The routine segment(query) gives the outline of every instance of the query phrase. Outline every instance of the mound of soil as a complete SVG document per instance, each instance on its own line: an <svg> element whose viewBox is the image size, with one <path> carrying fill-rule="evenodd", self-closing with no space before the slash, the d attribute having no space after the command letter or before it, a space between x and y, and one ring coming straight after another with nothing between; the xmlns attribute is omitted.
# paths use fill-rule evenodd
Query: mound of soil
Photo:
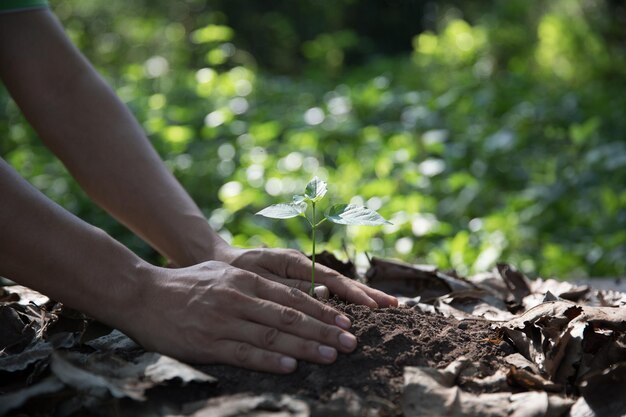
<svg viewBox="0 0 626 417"><path fill-rule="evenodd" d="M465 320L461 322L453 318L423 313L411 308L390 308L371 310L365 306L347 305L336 299L329 302L350 317L353 323L351 330L360 343L352 354L341 354L333 365L322 365L300 362L297 371L289 375L281 376L249 371L229 366L203 366L198 369L218 378L216 395L228 395L240 393L262 394L271 393L295 395L309 404L313 415L326 415L330 411L326 405L337 399L337 393L351 392L350 402L359 401L361 410L369 410L369 415L392 416L401 416L401 399L403 388L403 370L405 366L428 366L441 369L462 355L473 363L475 377L485 377L491 375L504 364L503 357L514 352L511 345L498 339L495 331L490 329L490 324L483 320ZM346 404L342 401L335 401L338 413ZM461 382L461 387L469 391L476 390L475 386L464 386Z"/></svg>

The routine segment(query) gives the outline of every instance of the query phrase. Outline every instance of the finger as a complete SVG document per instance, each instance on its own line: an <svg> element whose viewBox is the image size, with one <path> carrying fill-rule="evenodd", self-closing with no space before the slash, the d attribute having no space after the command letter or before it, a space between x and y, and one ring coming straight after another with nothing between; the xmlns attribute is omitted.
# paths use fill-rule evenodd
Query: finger
<svg viewBox="0 0 626 417"><path fill-rule="evenodd" d="M378 308L378 303L366 292L361 288L352 284L357 282L344 277L334 270L323 265L316 264L315 268L316 276L316 281L326 286L334 293L338 295L344 300L374 308ZM293 278L303 280L310 280L310 276L312 267L312 262L307 257L296 251L279 254L283 262L286 262L284 271L287 278ZM274 256L280 253L275 252Z"/></svg>
<svg viewBox="0 0 626 417"><path fill-rule="evenodd" d="M321 265L316 265L317 281L327 286L330 290L346 300L356 303L366 305L373 308L380 307L384 307L397 306L398 302L396 298L381 291L377 290L357 281L344 276L331 268ZM357 287L360 291L349 290L353 286ZM336 286L336 290L332 288ZM375 305L370 301L374 301Z"/></svg>
<svg viewBox="0 0 626 417"><path fill-rule="evenodd" d="M336 294L341 298L347 301L367 306L371 308L378 308L379 304L375 299L371 297L369 292L366 291L367 287L349 278L345 277L328 267L316 265L317 281L327 286L332 293Z"/></svg>
<svg viewBox="0 0 626 417"><path fill-rule="evenodd" d="M310 295L311 286L310 282L300 280L296 279L291 279L283 278L273 274L263 274L262 276L271 280L282 284L291 287L296 288ZM317 299L327 300L330 296L330 291L326 286L322 285L316 285L314 288L314 293Z"/></svg>
<svg viewBox="0 0 626 417"><path fill-rule="evenodd" d="M345 353L352 352L356 347L357 341L355 336L335 325L328 324L318 320L300 311L296 308L280 305L271 301L258 299L258 305L256 309L250 309L242 312L244 318L267 326L274 327L286 333L309 340L315 341L334 348ZM299 290L292 289L293 291L302 294Z"/></svg>
<svg viewBox="0 0 626 417"><path fill-rule="evenodd" d="M352 352L356 347L357 341L353 335L343 330L348 328L351 324L348 318L329 307L315 300L296 288L292 288L260 278L258 288L256 292L259 298L253 299L245 306L235 306L241 318L278 329L284 332L331 346L343 352Z"/></svg>
<svg viewBox="0 0 626 417"><path fill-rule="evenodd" d="M231 327L230 334L225 335L227 338L245 342L258 348L263 350L280 353L293 358L324 364L329 364L335 361L337 357L337 350L333 347L320 343L316 341L303 338L281 331L275 328L266 326L251 322L241 322L239 325Z"/></svg>
<svg viewBox="0 0 626 417"><path fill-rule="evenodd" d="M387 294L382 291L372 288L363 283L356 281L352 281L359 287L368 294L369 297L375 300L379 307L394 307L398 306L398 299L395 297Z"/></svg>
<svg viewBox="0 0 626 417"><path fill-rule="evenodd" d="M338 326L345 329L349 329L351 325L350 320L344 315L335 309L320 302L309 296L307 292L299 290L302 286L302 284L290 287L247 271L239 270L237 271L244 278L239 281L240 288L244 292L265 300L271 301L279 305L293 308L320 321Z"/></svg>
<svg viewBox="0 0 626 417"><path fill-rule="evenodd" d="M282 374L292 373L297 368L297 361L293 357L257 347L245 342L230 340L221 340L214 343L213 350L214 354L213 357L216 362L227 364L252 370Z"/></svg>
<svg viewBox="0 0 626 417"><path fill-rule="evenodd" d="M295 287L290 287L248 271L236 269L236 285L240 294L246 294L250 301L257 301L260 299L271 301L279 306L288 306L316 319L320 321L340 327L347 330L351 327L351 323L349 319L338 311L320 302L309 296L304 292ZM235 304L232 307L245 312L248 304Z"/></svg>

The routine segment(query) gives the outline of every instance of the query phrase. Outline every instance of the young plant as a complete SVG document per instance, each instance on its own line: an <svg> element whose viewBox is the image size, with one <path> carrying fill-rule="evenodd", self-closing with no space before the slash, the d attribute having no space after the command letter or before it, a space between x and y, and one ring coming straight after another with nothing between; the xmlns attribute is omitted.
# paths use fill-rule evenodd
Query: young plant
<svg viewBox="0 0 626 417"><path fill-rule="evenodd" d="M304 195L295 195L290 203L284 203L272 205L255 214L270 218L279 219L286 219L300 216L306 219L311 228L312 250L312 270L310 296L314 294L315 278L316 228L327 220L333 223L344 225L366 225L373 226L387 224L391 224L375 211L365 207L349 204L336 204L330 207L322 218L318 222L316 214L317 203L324 197L327 191L327 183L321 180L315 176L307 185L305 189ZM311 217L309 218L306 213L309 203L311 206Z"/></svg>

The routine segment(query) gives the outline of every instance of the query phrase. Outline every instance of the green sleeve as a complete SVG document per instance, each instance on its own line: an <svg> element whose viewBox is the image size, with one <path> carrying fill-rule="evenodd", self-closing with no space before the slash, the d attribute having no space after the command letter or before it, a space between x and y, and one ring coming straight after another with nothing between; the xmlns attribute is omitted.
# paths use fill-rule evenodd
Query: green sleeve
<svg viewBox="0 0 626 417"><path fill-rule="evenodd" d="M46 7L48 6L48 0L0 0L0 13L5 12L23 10L35 8Z"/></svg>

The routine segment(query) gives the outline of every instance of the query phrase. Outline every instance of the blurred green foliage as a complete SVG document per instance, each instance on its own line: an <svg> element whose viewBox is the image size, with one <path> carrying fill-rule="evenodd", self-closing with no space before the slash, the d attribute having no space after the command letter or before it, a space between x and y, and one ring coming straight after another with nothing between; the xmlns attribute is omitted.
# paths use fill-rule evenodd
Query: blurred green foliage
<svg viewBox="0 0 626 417"><path fill-rule="evenodd" d="M71 37L133 111L164 160L201 207L212 226L236 245L310 247L305 225L296 220L278 224L252 215L259 209L300 192L314 174L328 180L331 199L368 205L394 223L382 228L352 227L343 232L326 223L321 230L327 249L391 257L455 268L462 274L487 269L497 260L512 262L531 275L572 277L624 275L626 268L626 48L625 12L621 3L608 0L534 2L420 1L255 2L242 0L200 1L51 0L52 7ZM84 219L104 229L150 261L162 262L155 252L90 202L63 168L39 142L5 92L0 93L0 155L45 194Z"/></svg>

